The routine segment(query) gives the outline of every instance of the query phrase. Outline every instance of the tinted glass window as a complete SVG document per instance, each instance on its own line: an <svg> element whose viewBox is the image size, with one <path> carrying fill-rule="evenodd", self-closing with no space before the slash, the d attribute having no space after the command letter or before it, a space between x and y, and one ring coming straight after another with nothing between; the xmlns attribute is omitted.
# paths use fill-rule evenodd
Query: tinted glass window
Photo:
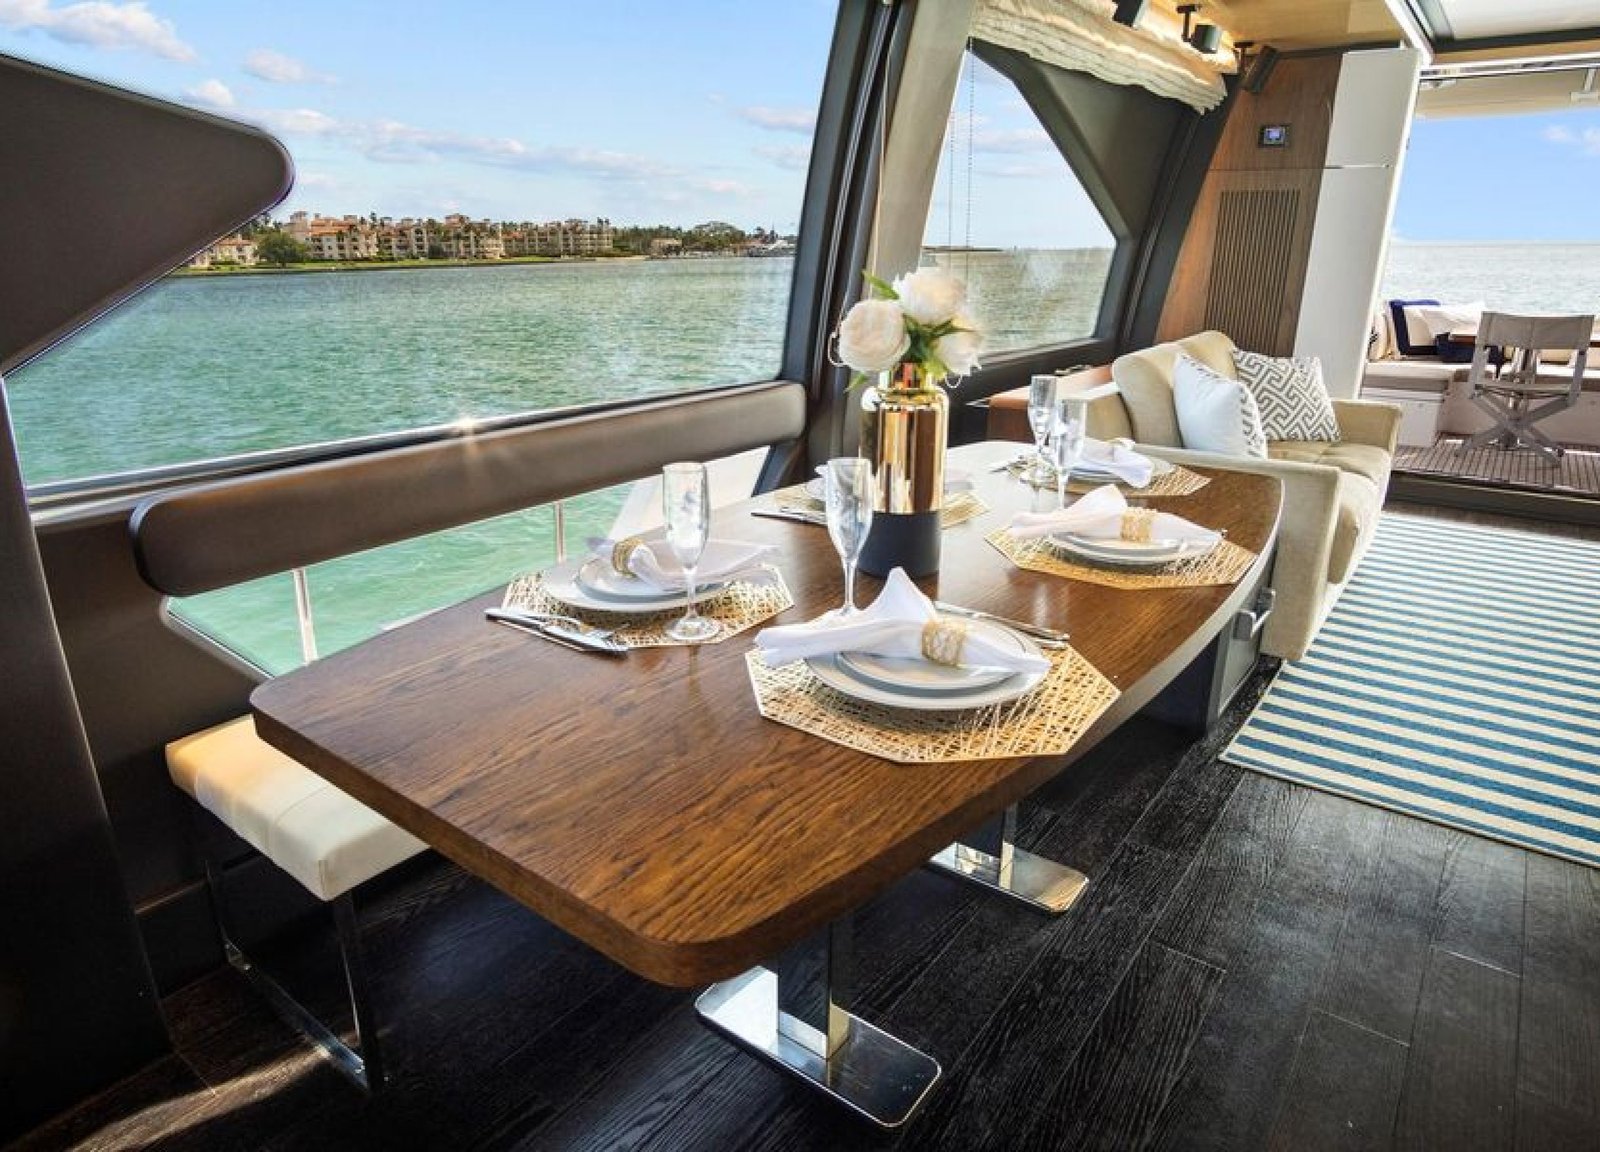
<svg viewBox="0 0 1600 1152"><path fill-rule="evenodd" d="M613 0L584 5L332 4L282 0L265 21L257 9L192 0L101 4L32 3L0 15L0 50L265 126L290 148L298 176L289 202L8 380L25 472L33 484L491 416L772 377L779 363L803 183L834 13L830 5L642 5Z"/></svg>
<svg viewBox="0 0 1600 1152"><path fill-rule="evenodd" d="M1079 180L1010 80L968 53L954 102L924 239L924 262L947 266L967 280L974 313L984 326L986 350L993 353L1061 343L1092 336L1104 294L1116 240Z"/></svg>

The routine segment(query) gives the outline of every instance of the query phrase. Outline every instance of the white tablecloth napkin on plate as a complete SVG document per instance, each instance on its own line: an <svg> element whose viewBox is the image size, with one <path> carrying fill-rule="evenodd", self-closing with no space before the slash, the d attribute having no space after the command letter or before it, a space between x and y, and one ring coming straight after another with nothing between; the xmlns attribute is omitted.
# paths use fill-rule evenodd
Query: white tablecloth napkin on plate
<svg viewBox="0 0 1600 1152"><path fill-rule="evenodd" d="M1083 462L1109 472L1135 488L1145 488L1151 481L1154 470L1153 461L1148 457L1134 451L1129 441L1117 439L1108 442L1086 437L1083 455Z"/></svg>
<svg viewBox="0 0 1600 1152"><path fill-rule="evenodd" d="M1094 540L1138 539L1141 531L1136 527L1126 536L1130 516L1134 522L1148 517L1148 541L1165 541L1202 542L1214 545L1221 539L1221 533L1195 524L1173 514L1142 509L1129 509L1125 498L1115 485L1108 484L1091 490L1064 509L1041 513L1017 513L1007 529L1014 538L1022 539L1067 534Z"/></svg>
<svg viewBox="0 0 1600 1152"><path fill-rule="evenodd" d="M757 634L756 643L768 665L778 666L802 659L848 652L862 652L885 657L922 658L925 626L937 619L953 621L952 617L940 617L932 603L898 567L891 572L879 597L868 607L848 617L827 617L801 624L766 628ZM1050 665L1044 657L998 645L974 629L965 634L957 663L963 666L996 667L1027 673L1047 671Z"/></svg>
<svg viewBox="0 0 1600 1152"><path fill-rule="evenodd" d="M772 545L713 539L707 541L696 569L696 582L699 587L730 579L754 567L777 549ZM663 539L649 542L635 542L624 558L628 571L653 588L668 593L684 591L686 585L683 567L669 545ZM591 554L608 566L612 564L619 541L606 538L590 538L589 543Z"/></svg>

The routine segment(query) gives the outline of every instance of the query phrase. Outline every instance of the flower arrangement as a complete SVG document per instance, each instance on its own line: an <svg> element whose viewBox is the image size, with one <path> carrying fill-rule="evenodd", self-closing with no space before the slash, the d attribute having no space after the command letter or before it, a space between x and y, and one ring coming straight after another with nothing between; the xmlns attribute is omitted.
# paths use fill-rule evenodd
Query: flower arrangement
<svg viewBox="0 0 1600 1152"><path fill-rule="evenodd" d="M939 268L924 268L895 279L892 285L867 273L863 275L872 295L859 301L846 313L835 334L836 362L853 369L852 387L870 375L894 370L901 365L913 365L922 377L941 382L951 375L963 377L979 366L982 335L966 310L966 286L959 278Z"/></svg>

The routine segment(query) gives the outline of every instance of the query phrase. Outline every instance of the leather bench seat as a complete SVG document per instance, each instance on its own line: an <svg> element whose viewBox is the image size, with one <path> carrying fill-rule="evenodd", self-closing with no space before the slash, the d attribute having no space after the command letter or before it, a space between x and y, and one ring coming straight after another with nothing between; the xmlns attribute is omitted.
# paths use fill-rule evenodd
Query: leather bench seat
<svg viewBox="0 0 1600 1152"><path fill-rule="evenodd" d="M252 717L244 716L171 742L165 749L171 779L229 828L324 901L330 901L422 851L426 845L296 761L266 744L256 733Z"/></svg>

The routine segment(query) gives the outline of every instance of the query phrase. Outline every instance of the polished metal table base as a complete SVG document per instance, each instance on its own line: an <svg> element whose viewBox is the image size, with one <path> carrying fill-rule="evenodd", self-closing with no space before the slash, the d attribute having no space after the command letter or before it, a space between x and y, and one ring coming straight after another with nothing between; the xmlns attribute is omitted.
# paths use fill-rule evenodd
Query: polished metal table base
<svg viewBox="0 0 1600 1152"><path fill-rule="evenodd" d="M708 988L695 1003L702 1021L728 1039L814 1087L881 1128L894 1130L910 1119L941 1075L939 1062L848 1012L840 1003L848 991L848 924L830 930L828 978L822 1018L811 1024L783 1007L785 991L776 972L759 967Z"/></svg>
<svg viewBox="0 0 1600 1152"><path fill-rule="evenodd" d="M1089 878L1075 869L1015 847L1016 808L1012 805L998 823L986 830L986 836L973 837L974 843L958 842L947 847L930 859L929 867L1013 899L1035 910L1051 915L1058 915L1071 907L1087 888Z"/></svg>

